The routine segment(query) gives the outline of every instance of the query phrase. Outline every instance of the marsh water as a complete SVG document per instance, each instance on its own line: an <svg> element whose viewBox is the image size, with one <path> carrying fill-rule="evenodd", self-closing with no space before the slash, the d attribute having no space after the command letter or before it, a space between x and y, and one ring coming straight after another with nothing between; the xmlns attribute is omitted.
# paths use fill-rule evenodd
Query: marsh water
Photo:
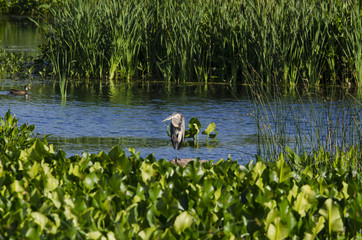
<svg viewBox="0 0 362 240"><path fill-rule="evenodd" d="M114 83L106 81L73 81L68 84L67 100L63 101L56 81L35 76L29 79L0 79L0 117L9 110L19 118L21 123L27 123L36 125L35 132L41 136L48 135L48 142L54 144L57 149L63 149L69 157L84 152L96 153L102 151L108 152L113 146L117 145L127 152L129 147L137 149L143 158L153 153L156 159L173 159L175 155L167 131L167 124L160 122L175 111L183 113L186 119L186 129L189 119L196 116L202 124L201 132L211 123L215 122L218 135L215 140L206 141L206 136L199 133L199 146L192 146L190 138L177 154L181 158L197 158L211 160L227 159L230 154L232 159L244 163L250 161L258 152L258 137L255 116L256 104L250 96L249 88L245 86L230 86L226 84L172 84L161 82ZM1 20L0 25L0 48L10 51L22 51L34 56L40 53L36 46L42 41L40 35L32 24ZM313 105L310 101L303 102L303 98L288 97L283 102L283 108L288 108L292 106L303 109L313 106L315 112L323 110L324 106L320 104ZM22 89L26 84L31 84L31 90L28 97L10 95L8 90L13 88ZM341 100L337 98L327 110L334 112L339 116ZM301 115L293 118L307 123L314 120ZM310 130L310 124L302 124L307 135ZM324 102L315 94L317 102ZM276 102L271 101L267 106L272 106ZM286 127L287 131L296 132ZM324 128L322 123L319 128Z"/></svg>

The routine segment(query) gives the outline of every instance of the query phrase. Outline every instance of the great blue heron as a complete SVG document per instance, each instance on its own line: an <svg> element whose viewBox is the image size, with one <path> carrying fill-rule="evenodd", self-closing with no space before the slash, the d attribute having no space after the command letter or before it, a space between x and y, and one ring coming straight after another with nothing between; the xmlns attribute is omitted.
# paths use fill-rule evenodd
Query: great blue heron
<svg viewBox="0 0 362 240"><path fill-rule="evenodd" d="M182 142L184 141L185 127L185 121L183 115L180 113L175 112L170 116L162 121L163 122L170 120L171 120L170 128L171 138L172 145L176 152L176 161L175 159L176 163L178 158L177 155L177 151L181 146Z"/></svg>

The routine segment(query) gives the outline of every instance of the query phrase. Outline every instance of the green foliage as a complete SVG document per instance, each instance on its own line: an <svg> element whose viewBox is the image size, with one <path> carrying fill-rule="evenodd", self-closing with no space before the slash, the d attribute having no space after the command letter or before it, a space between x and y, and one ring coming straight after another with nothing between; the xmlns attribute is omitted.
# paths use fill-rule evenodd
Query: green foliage
<svg viewBox="0 0 362 240"><path fill-rule="evenodd" d="M89 154L85 153L67 158L63 151L54 152L53 147L36 139L23 141L24 135L11 133L9 129L16 129L13 118L8 111L1 128L8 127L3 136L8 136L7 145L1 142L0 171L0 239L7 239L134 239L204 239L209 238L298 239L313 239L358 238L362 229L362 180L359 168L353 166L347 162L361 161L352 149L348 152L340 152L338 157L327 161L342 163L333 165L311 164L307 163L325 162L330 155L321 150L313 155L298 156L290 150L288 156L280 155L276 161L264 163L259 158L243 167L233 160L221 160L216 163L207 162L201 165L198 161L190 162L186 167L176 166L163 159L157 161L152 154L144 159L133 149L129 149L129 156L117 146L108 153ZM294 171L296 163L306 163L306 165ZM11 155L7 150L12 149Z"/></svg>
<svg viewBox="0 0 362 240"><path fill-rule="evenodd" d="M25 68L25 60L23 56L17 55L12 53L8 53L4 50L0 48L0 77L4 78L5 77L12 77L16 76L21 75L22 72L26 71Z"/></svg>
<svg viewBox="0 0 362 240"><path fill-rule="evenodd" d="M197 146L199 145L199 133L201 129L202 126L198 118L194 117L192 118L191 118L188 124L189 129L186 129L185 132L185 138L192 138L193 140L194 145ZM216 130L216 124L214 123L210 123L207 128L203 131L202 130L202 134L207 135L207 144L210 136L213 139L215 139L218 133ZM215 132L213 135L212 132Z"/></svg>
<svg viewBox="0 0 362 240"><path fill-rule="evenodd" d="M54 71L63 71L56 67L58 62L66 63L64 67L69 68L69 76L80 77L119 78L128 80L146 77L171 81L195 81L206 82L215 80L245 83L249 80L265 83L280 83L294 87L299 84L308 85L328 83L361 82L361 34L359 30L362 24L359 1L344 2L339 0L325 1L308 0L304 1L295 0L269 1L176 1L162 1L158 0L144 1L135 0L127 1L87 1L77 0L72 2L66 1L59 7L45 8L49 13L41 25L45 36L44 56L53 63Z"/></svg>
<svg viewBox="0 0 362 240"><path fill-rule="evenodd" d="M14 15L36 15L44 13L46 12L43 12L39 11L39 7L43 4L55 4L62 1L58 0L0 0L0 14L3 15L7 14Z"/></svg>
<svg viewBox="0 0 362 240"><path fill-rule="evenodd" d="M22 124L19 128L18 123L18 119L11 115L10 110L4 115L4 118L0 117L0 145L1 147L0 152L0 156L3 154L8 154L13 155L19 149L23 149L27 148L31 146L35 140L32 136L33 130L34 132L35 126L33 125Z"/></svg>
<svg viewBox="0 0 362 240"><path fill-rule="evenodd" d="M218 132L216 130L216 124L214 123L210 123L208 126L202 133L203 134L207 135L207 142L210 136L212 139L216 139L215 138L218 134ZM214 132L214 134L211 133Z"/></svg>

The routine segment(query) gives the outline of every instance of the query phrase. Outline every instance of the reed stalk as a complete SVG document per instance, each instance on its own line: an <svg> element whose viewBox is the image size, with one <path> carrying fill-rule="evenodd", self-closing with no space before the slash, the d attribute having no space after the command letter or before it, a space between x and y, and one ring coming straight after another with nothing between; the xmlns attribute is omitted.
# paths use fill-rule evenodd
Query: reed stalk
<svg viewBox="0 0 362 240"><path fill-rule="evenodd" d="M361 102L351 96L351 95L332 90L329 98L324 98L318 95L308 92L302 95L297 94L293 99L286 99L278 89L269 94L263 90L257 87L252 89L252 95L254 99L254 120L257 131L258 143L258 155L272 160L277 158L280 153L285 153L288 147L298 154L318 152L321 148L332 155L336 155L339 151L346 152L354 148L361 154L362 127L361 129Z"/></svg>
<svg viewBox="0 0 362 240"><path fill-rule="evenodd" d="M49 10L50 15L41 25L46 39L44 55L51 62L55 61L48 52L51 44L59 46L53 49L67 49L72 53L67 55L67 61L72 62L71 77L77 77L118 79L158 78L169 81L197 81L201 82L218 81L230 81L244 83L248 80L245 76L252 76L261 83L274 83L288 85L293 87L302 84L313 85L352 82L360 82L362 69L361 58L361 32L362 20L358 1L344 2L339 0L323 1L310 0L304 1L294 0L248 1L217 1L207 0L181 1L173 0L169 1L159 0L142 1L138 0L122 1L86 1L76 0L71 2L65 1L61 7ZM56 29L58 34L49 31L50 28Z"/></svg>

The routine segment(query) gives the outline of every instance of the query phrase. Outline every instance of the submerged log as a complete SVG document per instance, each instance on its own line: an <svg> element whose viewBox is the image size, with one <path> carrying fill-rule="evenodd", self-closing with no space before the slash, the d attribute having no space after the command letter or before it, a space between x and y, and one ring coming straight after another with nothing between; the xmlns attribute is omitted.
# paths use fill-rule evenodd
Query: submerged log
<svg viewBox="0 0 362 240"><path fill-rule="evenodd" d="M176 159L171 159L173 160L169 161L175 165L177 165L177 164L183 167L185 167L189 162L194 161L199 161L200 163L204 163L208 161L204 160L199 160L194 158L191 158L187 159L177 159L177 163L176 164Z"/></svg>

